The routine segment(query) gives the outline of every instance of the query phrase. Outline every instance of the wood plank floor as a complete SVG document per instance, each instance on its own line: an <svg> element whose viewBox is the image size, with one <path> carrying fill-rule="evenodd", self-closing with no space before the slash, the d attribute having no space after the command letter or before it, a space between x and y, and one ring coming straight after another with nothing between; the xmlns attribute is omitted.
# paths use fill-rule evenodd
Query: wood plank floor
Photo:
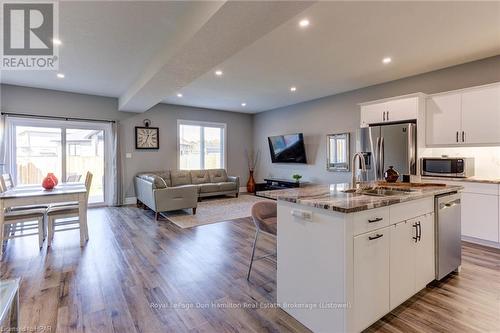
<svg viewBox="0 0 500 333"><path fill-rule="evenodd" d="M154 221L152 212L133 207L93 209L89 211L89 227L90 241L83 249L79 247L78 231L56 233L52 248L39 251L34 237L19 238L8 242L5 255L0 267L0 278L22 277L21 291L20 324L22 329L37 332L307 332L306 328L282 311L273 306L276 296L276 267L271 261L263 260L255 262L251 284L245 279L254 231L253 225L249 218L208 225L190 229L180 229L167 221ZM425 289L370 327L368 332L500 332L500 252L464 243L462 272ZM261 252L272 251L275 245L273 239L265 238L258 244Z"/></svg>

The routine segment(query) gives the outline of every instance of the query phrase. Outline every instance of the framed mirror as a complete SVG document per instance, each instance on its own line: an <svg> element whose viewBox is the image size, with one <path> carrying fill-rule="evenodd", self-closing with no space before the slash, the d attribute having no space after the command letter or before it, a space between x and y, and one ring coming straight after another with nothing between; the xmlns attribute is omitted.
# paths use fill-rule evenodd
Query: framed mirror
<svg viewBox="0 0 500 333"><path fill-rule="evenodd" d="M350 133L342 133L338 134L331 134L327 135L327 171L349 171L350 167Z"/></svg>

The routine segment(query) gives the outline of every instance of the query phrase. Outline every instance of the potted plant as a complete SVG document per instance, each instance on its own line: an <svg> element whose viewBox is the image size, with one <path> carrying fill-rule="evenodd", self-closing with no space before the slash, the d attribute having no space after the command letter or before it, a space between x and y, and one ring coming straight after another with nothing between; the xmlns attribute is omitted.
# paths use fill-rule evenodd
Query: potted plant
<svg viewBox="0 0 500 333"><path fill-rule="evenodd" d="M298 174L293 174L292 177L297 183L299 183L301 178L302 178L302 175Z"/></svg>

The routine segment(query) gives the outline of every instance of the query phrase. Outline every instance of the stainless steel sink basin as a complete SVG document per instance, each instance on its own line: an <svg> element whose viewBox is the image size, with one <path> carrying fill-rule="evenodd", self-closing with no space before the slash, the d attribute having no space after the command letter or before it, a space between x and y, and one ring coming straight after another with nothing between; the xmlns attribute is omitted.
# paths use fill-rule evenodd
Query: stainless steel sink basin
<svg viewBox="0 0 500 333"><path fill-rule="evenodd" d="M358 190L356 189L346 189L348 190L344 190L341 192L348 193L357 193Z"/></svg>
<svg viewBox="0 0 500 333"><path fill-rule="evenodd" d="M381 188L374 188L376 189L372 189L362 190L358 192L365 195L380 196L392 196L401 195L409 192L410 191L393 190Z"/></svg>

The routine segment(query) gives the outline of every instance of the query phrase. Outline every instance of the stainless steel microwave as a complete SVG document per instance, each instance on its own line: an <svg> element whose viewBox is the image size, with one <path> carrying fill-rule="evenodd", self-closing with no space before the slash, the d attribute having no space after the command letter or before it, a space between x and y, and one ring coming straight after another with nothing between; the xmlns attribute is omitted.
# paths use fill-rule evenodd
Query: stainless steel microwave
<svg viewBox="0 0 500 333"><path fill-rule="evenodd" d="M465 178L469 177L474 176L474 158L452 157L428 157L421 158L421 176L435 176L448 177Z"/></svg>

